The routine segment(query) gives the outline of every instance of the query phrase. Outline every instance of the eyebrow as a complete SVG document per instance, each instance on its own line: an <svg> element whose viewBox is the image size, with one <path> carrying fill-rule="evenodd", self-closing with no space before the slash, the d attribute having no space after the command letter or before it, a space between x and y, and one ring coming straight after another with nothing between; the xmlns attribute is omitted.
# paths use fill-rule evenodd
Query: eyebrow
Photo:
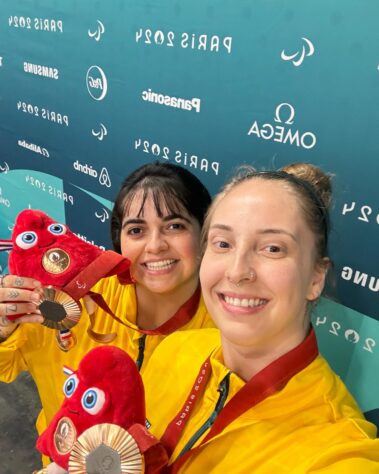
<svg viewBox="0 0 379 474"><path fill-rule="evenodd" d="M261 235L270 234L283 234L287 235L292 238L296 243L298 239L296 238L294 234L283 229L277 228L269 228L267 229L262 229L257 231L258 234L263 234ZM222 224L215 224L211 226L209 230L215 229L222 230L229 232L233 230L231 226L226 225Z"/></svg>
<svg viewBox="0 0 379 474"><path fill-rule="evenodd" d="M184 216L180 214L174 213L175 214L170 214L162 218L163 221L166 222L176 219L180 219L184 220L189 223L192 223L189 219ZM134 218L133 218L125 220L122 224L122 228L123 228L127 225L134 224L142 224L146 223L146 219Z"/></svg>

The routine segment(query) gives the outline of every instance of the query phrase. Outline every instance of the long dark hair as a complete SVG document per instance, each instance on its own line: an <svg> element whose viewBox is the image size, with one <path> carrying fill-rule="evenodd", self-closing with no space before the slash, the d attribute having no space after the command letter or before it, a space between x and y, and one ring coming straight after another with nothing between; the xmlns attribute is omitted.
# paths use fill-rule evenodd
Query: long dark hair
<svg viewBox="0 0 379 474"><path fill-rule="evenodd" d="M123 217L128 210L137 192L143 191L142 203L138 214L142 214L145 202L148 196L152 197L158 217L163 217L162 204L165 209L174 214L184 210L191 216L195 218L202 227L206 212L211 202L211 197L208 191L198 178L186 169L177 165L156 162L149 164L143 165L126 177L116 198L111 217L111 236L115 251L121 252L121 233Z"/></svg>

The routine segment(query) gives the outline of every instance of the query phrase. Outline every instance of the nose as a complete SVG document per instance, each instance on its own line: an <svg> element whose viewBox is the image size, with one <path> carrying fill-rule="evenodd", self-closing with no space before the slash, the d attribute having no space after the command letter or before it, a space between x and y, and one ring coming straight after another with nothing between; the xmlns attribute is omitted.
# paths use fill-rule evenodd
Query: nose
<svg viewBox="0 0 379 474"><path fill-rule="evenodd" d="M147 252L154 253L158 253L168 248L168 244L165 235L160 232L159 230L154 230L156 231L151 232L148 237L145 249Z"/></svg>
<svg viewBox="0 0 379 474"><path fill-rule="evenodd" d="M236 253L230 265L226 270L225 275L228 281L234 285L238 287L245 283L254 281L257 277L255 269L253 267L253 263L251 257L245 253Z"/></svg>

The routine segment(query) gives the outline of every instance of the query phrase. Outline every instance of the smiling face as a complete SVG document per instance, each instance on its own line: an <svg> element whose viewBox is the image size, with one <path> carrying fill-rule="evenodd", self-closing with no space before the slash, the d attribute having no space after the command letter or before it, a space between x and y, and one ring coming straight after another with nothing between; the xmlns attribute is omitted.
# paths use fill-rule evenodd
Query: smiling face
<svg viewBox="0 0 379 474"><path fill-rule="evenodd" d="M122 221L121 244L121 252L132 262L131 271L132 275L138 285L148 292L161 294L188 293L188 298L192 295L198 284L198 277L200 246L200 224L183 209L173 214L167 208L163 202L159 203L163 215L159 215L150 193L148 194L141 211L143 199L143 191L138 191L126 211Z"/></svg>
<svg viewBox="0 0 379 474"><path fill-rule="evenodd" d="M308 330L307 302L316 299L322 291L324 280L324 268L316 263L315 238L305 220L296 196L283 182L254 179L240 183L218 202L211 216L206 248L200 271L200 277L205 303L216 324L221 329L223 346L228 345L249 348L260 353L282 354L299 344L304 338Z"/></svg>

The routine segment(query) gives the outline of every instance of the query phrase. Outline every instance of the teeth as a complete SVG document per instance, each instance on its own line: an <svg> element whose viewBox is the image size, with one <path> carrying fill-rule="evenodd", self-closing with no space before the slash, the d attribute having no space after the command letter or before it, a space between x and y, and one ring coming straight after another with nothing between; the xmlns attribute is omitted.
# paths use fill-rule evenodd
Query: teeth
<svg viewBox="0 0 379 474"><path fill-rule="evenodd" d="M146 262L145 265L149 270L159 270L168 268L176 261L174 260L161 260L163 261L151 262Z"/></svg>
<svg viewBox="0 0 379 474"><path fill-rule="evenodd" d="M224 296L224 298L225 302L234 306L239 307L256 307L264 304L268 301L264 299L254 298L256 299L251 299L243 298L245 299L234 298L226 296Z"/></svg>

